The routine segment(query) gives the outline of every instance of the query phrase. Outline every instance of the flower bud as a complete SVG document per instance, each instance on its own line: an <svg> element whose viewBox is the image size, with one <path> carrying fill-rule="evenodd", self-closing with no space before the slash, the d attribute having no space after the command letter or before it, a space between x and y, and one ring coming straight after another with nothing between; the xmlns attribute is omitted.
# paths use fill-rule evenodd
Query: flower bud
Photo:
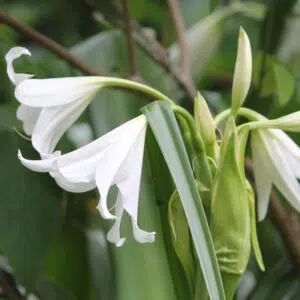
<svg viewBox="0 0 300 300"><path fill-rule="evenodd" d="M241 168L240 159L240 145L233 117L231 117L227 125L221 147L221 154L218 169L212 189L211 222L211 230L217 256L222 276L227 299L232 299L238 280L245 270L248 262L251 248L250 235L250 222L248 196L245 174Z"/></svg>
<svg viewBox="0 0 300 300"><path fill-rule="evenodd" d="M215 129L214 121L207 104L205 100L199 92L198 92L194 102L194 115L198 131L200 134L204 142L207 155L213 158L215 158L216 148L217 147Z"/></svg>
<svg viewBox="0 0 300 300"><path fill-rule="evenodd" d="M238 46L238 50L235 67L233 80L232 95L232 115L235 116L242 105L247 95L250 85L251 81L252 69L252 60L251 47L249 39L245 31L241 26L239 34Z"/></svg>

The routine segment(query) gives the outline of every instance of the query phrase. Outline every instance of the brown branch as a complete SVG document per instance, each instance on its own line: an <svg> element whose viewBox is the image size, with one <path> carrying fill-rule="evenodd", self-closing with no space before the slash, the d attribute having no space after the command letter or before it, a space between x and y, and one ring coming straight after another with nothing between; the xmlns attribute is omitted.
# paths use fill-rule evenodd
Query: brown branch
<svg viewBox="0 0 300 300"><path fill-rule="evenodd" d="M133 38L132 26L131 23L128 5L128 0L123 0L123 9L124 23L124 27L125 33L127 37L129 54L130 63L130 67L131 73L133 77L137 75L137 62L135 50L135 42Z"/></svg>
<svg viewBox="0 0 300 300"><path fill-rule="evenodd" d="M297 268L300 273L300 226L298 217L298 213L291 207L286 211L283 207L280 200L277 195L275 191L273 190L270 197L270 216L273 223L279 231L292 260L297 267ZM245 158L245 167L251 178L253 179L253 171L252 162L249 158Z"/></svg>
<svg viewBox="0 0 300 300"><path fill-rule="evenodd" d="M49 38L35 30L23 24L14 18L2 11L0 11L0 24L5 24L12 28L24 36L34 41L46 49L50 51L60 58L66 61L71 65L85 74L92 75L100 76L104 75L104 74L89 66L79 59L71 54L68 50L53 40Z"/></svg>
<svg viewBox="0 0 300 300"><path fill-rule="evenodd" d="M171 61L169 57L166 49L152 36L146 34L141 26L138 22L131 20L131 24L133 29L133 33L134 37L141 48L145 53L155 61L161 65L175 80L182 88L188 97L191 102L196 95L195 89L191 86L184 75ZM110 13L105 16L108 22L119 28L124 25L117 21L122 18L121 11L115 6L111 3L106 2L101 7L101 3L90 0L86 0L88 4L94 8L101 11L105 9L109 9ZM113 12L115 14L112 16Z"/></svg>
<svg viewBox="0 0 300 300"><path fill-rule="evenodd" d="M140 46L145 53L149 55L152 59L161 65L177 82L183 89L190 100L192 101L196 95L196 91L195 90L188 81L185 76L171 61L165 48L153 37L145 34L143 29L137 22L133 22L135 33L135 37Z"/></svg>
<svg viewBox="0 0 300 300"><path fill-rule="evenodd" d="M284 242L289 252L294 263L297 267L299 274L300 272L300 226L298 217L298 213L291 207L287 211L283 208L279 199L276 193L272 190L271 197L271 219L273 223L277 228L280 232Z"/></svg>
<svg viewBox="0 0 300 300"><path fill-rule="evenodd" d="M167 0L168 7L170 15L173 21L176 31L177 39L179 44L180 52L180 64L181 68L186 84L191 92L195 95L196 93L196 89L194 86L193 81L190 75L190 67L188 47L185 38L185 30L183 18L180 9L179 5L178 0Z"/></svg>
<svg viewBox="0 0 300 300"><path fill-rule="evenodd" d="M168 9L174 25L175 27L177 38L179 45L181 55L180 56L180 64L182 72L183 72L187 77L190 71L190 66L188 52L188 48L185 40L185 36L184 34L185 30L183 18L180 11L179 5L177 0L167 0Z"/></svg>

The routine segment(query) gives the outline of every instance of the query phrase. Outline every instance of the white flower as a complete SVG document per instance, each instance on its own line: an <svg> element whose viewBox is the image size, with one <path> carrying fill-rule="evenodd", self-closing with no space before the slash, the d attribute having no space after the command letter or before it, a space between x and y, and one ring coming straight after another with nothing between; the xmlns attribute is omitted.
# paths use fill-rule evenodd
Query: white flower
<svg viewBox="0 0 300 300"><path fill-rule="evenodd" d="M41 160L28 160L23 158L19 151L19 158L24 166L34 171L41 172L49 172L59 185L66 190L72 192L82 192L90 190L97 187L100 193L101 198L99 202L98 208L102 216L106 219L116 219L114 224L108 234L108 240L120 246L124 243L125 239L120 237L120 224L122 215L125 210L130 216L132 220L133 230L135 239L139 242L153 242L155 238L155 233L149 233L139 229L137 223L138 203L143 157L146 129L147 122L145 116L141 115L117 128L87 145L72 152L62 155L55 153L49 158ZM107 207L107 197L109 189L111 185L116 185L118 189L118 195L115 207L115 217L110 213Z"/></svg>
<svg viewBox="0 0 300 300"><path fill-rule="evenodd" d="M15 96L21 104L17 112L17 118L23 122L23 129L28 135L32 135L32 143L35 149L44 157L52 153L56 145L61 137L86 108L94 96L103 86L103 77L85 77L63 78L41 79L32 79L32 75L15 73L13 66L13 61L17 58L23 55L31 55L27 49L20 47L14 47L7 53L5 57L7 64L7 72L10 79L16 86L15 91Z"/></svg>
<svg viewBox="0 0 300 300"><path fill-rule="evenodd" d="M282 194L291 204L297 211L300 211L300 186L297 180L300 176L300 149L282 130L276 129L261 129L252 131L251 143L253 163L253 167L256 187L258 200L258 219L263 220L267 212L272 185L273 183Z"/></svg>

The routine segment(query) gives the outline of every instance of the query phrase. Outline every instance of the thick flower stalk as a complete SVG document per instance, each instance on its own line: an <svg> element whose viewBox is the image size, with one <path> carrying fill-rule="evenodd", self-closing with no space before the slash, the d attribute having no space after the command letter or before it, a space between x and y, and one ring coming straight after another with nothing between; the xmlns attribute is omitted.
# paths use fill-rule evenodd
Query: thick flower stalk
<svg viewBox="0 0 300 300"><path fill-rule="evenodd" d="M115 219L115 223L107 235L108 240L120 246L124 243L125 239L120 237L120 228L121 220L124 210L130 215L132 221L134 237L139 242L153 242L155 238L155 232L149 233L142 230L138 227L137 222L138 204L145 138L147 123L145 116L141 115L117 128L87 145L72 152L62 155L56 153L47 159L39 160L29 160L22 157L21 152L19 152L19 158L24 166L34 171L41 172L49 172L56 181L59 186L68 191L73 192L84 192L97 187L100 193L101 198L98 205L98 208L103 218L108 219ZM115 206L115 216L111 213L107 206L107 196L111 185L116 185L118 189L118 194Z"/></svg>
<svg viewBox="0 0 300 300"><path fill-rule="evenodd" d="M95 76L75 77L40 79L32 79L33 75L15 73L13 66L13 61L17 58L23 55L30 55L30 53L26 48L18 47L14 47L6 54L7 72L10 79L15 86L15 96L21 104L17 112L17 118L23 122L23 128L25 133L32 136L32 143L34 147L40 154L42 158L48 157L54 150L59 140L66 131L75 121L86 108L95 96L102 88L110 86L116 86L126 88L136 89L161 100L171 101L166 96L147 86L128 80L116 78Z"/></svg>

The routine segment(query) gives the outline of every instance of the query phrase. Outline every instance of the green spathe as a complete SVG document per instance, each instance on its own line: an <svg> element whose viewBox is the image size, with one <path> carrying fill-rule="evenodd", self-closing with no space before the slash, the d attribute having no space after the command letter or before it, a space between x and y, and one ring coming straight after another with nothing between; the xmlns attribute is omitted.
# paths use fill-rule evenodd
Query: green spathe
<svg viewBox="0 0 300 300"><path fill-rule="evenodd" d="M212 203L211 230L218 260L224 284L227 299L231 299L234 293L235 288L239 278L245 271L249 258L251 248L250 237L250 220L248 198L247 188L245 175L240 163L240 144L235 123L232 116L227 124L221 148L221 155L218 169L212 190Z"/></svg>

